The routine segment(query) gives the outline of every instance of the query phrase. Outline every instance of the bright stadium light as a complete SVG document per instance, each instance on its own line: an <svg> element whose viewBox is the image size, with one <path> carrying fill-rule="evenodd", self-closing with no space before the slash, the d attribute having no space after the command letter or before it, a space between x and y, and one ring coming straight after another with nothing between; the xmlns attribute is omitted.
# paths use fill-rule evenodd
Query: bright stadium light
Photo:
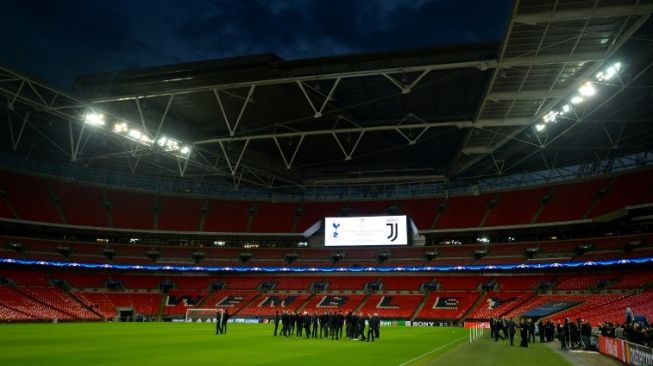
<svg viewBox="0 0 653 366"><path fill-rule="evenodd" d="M571 110L571 106L569 104L565 104L562 108L562 113L565 114L570 112Z"/></svg>
<svg viewBox="0 0 653 366"><path fill-rule="evenodd" d="M555 123L557 119L559 112L557 111L551 110L553 111L549 111L543 118L544 123Z"/></svg>
<svg viewBox="0 0 653 366"><path fill-rule="evenodd" d="M144 134L139 138L139 142L140 142L146 145L152 145L153 141L153 140L148 137L148 136Z"/></svg>
<svg viewBox="0 0 653 366"><path fill-rule="evenodd" d="M596 90L592 83L588 81L581 86L578 91L581 97L590 97L596 94Z"/></svg>
<svg viewBox="0 0 653 366"><path fill-rule="evenodd" d="M141 131L140 131L136 129L130 129L128 135L133 138L133 139L139 140L142 134Z"/></svg>
<svg viewBox="0 0 653 366"><path fill-rule="evenodd" d="M599 81L604 81L612 79L619 71L621 68L621 63L617 62L612 65L608 67L604 70L600 71L596 74L596 79Z"/></svg>
<svg viewBox="0 0 653 366"><path fill-rule="evenodd" d="M190 145L183 145L182 142L167 136L161 136L156 138L149 135L127 121L119 119L115 119L109 120L109 116L92 110L83 115L83 123L100 127L105 125L108 122L112 123L111 131L116 134L142 145L158 149L178 157L185 158L189 158L192 148Z"/></svg>
<svg viewBox="0 0 653 366"><path fill-rule="evenodd" d="M104 114L100 113L90 112L84 116L84 120L85 124L91 125L94 126L104 126L105 124L105 118Z"/></svg>
<svg viewBox="0 0 653 366"><path fill-rule="evenodd" d="M576 95L571 98L570 101L573 104L579 104L583 102L584 100L584 98L580 96Z"/></svg>
<svg viewBox="0 0 653 366"><path fill-rule="evenodd" d="M539 132L543 131L546 127L546 125L542 123L539 123L535 125L535 129L538 133Z"/></svg>
<svg viewBox="0 0 653 366"><path fill-rule="evenodd" d="M129 127L128 127L127 123L123 122L119 122L114 124L113 132L119 134L123 134L129 131Z"/></svg>

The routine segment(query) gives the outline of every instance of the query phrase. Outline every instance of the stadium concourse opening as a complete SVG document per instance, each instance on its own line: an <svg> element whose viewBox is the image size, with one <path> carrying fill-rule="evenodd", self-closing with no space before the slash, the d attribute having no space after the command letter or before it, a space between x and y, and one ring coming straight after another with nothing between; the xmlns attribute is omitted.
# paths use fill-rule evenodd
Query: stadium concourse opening
<svg viewBox="0 0 653 366"><path fill-rule="evenodd" d="M652 364L653 272L653 133L650 116L653 79L653 2L649 0L514 0L500 40L457 45L447 42L427 48L288 60L271 53L206 60L76 76L71 90L62 90L10 66L0 65L0 136L0 364L179 364L195 362L234 364L305 364L444 365L583 364L578 355L593 351L632 365ZM398 15L416 5L387 1L378 12ZM291 2L270 10L270 14L309 8ZM425 15L436 2L427 1L418 9Z"/></svg>

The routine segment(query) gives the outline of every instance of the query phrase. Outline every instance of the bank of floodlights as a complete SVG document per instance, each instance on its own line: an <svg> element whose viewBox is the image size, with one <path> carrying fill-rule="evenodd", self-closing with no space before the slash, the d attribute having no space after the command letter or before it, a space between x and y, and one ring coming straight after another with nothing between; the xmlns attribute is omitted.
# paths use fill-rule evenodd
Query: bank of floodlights
<svg viewBox="0 0 653 366"><path fill-rule="evenodd" d="M133 126L122 120L115 120L110 131L113 133L138 144L160 150L181 158L186 159L190 156L191 146L182 144L179 140L163 135L156 138L156 142L150 135L138 128ZM84 124L100 128L104 128L108 123L106 114L90 111L83 116Z"/></svg>
<svg viewBox="0 0 653 366"><path fill-rule="evenodd" d="M596 86L593 81L589 80L585 82L578 88L577 92L565 99L565 103L560 108L554 109L545 114L539 122L534 125L535 131L540 132L545 131L548 125L557 123L558 119L572 112L576 106L580 105L597 94L598 91ZM595 75L595 81L602 82L608 81L616 76L622 68L622 64L618 62L606 67Z"/></svg>

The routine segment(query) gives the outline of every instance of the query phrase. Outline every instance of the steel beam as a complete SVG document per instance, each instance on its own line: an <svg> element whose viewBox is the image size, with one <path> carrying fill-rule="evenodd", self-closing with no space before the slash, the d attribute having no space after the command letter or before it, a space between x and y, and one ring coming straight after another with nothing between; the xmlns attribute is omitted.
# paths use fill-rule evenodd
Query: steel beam
<svg viewBox="0 0 653 366"><path fill-rule="evenodd" d="M653 4L636 2L634 5L620 5L593 7L543 12L529 13L524 13L518 14L513 18L515 22L529 24L563 21L582 19L589 19L611 17L619 17L649 15L653 12Z"/></svg>

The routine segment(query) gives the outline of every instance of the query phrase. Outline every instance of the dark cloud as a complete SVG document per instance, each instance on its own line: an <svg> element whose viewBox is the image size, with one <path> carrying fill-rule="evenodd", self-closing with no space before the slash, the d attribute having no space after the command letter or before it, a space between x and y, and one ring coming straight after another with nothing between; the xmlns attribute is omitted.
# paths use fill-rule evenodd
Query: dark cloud
<svg viewBox="0 0 653 366"><path fill-rule="evenodd" d="M388 0L370 1L348 0L289 0L271 1L257 0L191 1L174 0L110 1L89 1L77 0L43 1L17 0L5 2L0 17L4 35L0 41L0 60L10 65L63 87L69 87L75 74L80 74L265 52L273 52L286 59L291 59L434 46L500 40L512 5L509 0L483 1L435 0Z"/></svg>

